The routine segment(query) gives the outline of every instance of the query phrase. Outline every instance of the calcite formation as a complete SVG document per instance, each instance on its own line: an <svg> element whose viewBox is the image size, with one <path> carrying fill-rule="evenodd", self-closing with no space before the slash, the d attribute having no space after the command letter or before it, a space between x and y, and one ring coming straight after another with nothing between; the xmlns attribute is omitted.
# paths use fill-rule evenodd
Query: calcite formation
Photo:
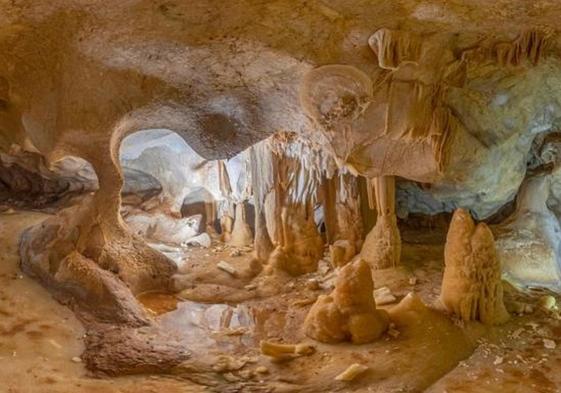
<svg viewBox="0 0 561 393"><path fill-rule="evenodd" d="M336 391L356 377L356 390L424 390L472 352L473 332L425 303L426 293L435 293L433 267L442 265L434 250L442 242L443 228L434 224L455 210L445 244L441 302L446 310L465 321L479 321L490 326L507 322L501 276L519 288L540 287L561 291L560 161L561 69L558 21L561 14L555 1L498 0L493 2L386 0L291 1L145 0L102 1L58 0L0 0L0 213L5 218L30 208L50 215L23 231L18 249L22 271L38 280L60 301L70 306L83 322L87 332L84 362L91 371L112 375L139 373L170 373L183 381L192 379L222 391ZM326 343L370 343L388 331L393 353L378 352L379 364L358 347L332 346L316 357L305 337ZM262 353L277 360L294 359L290 366L268 369L241 355L254 354L260 340ZM555 313L555 298L537 301L536 312ZM379 283L389 311L377 308L373 280ZM142 304L148 299L166 299L166 313ZM396 382L392 378L410 368L409 380ZM393 348L399 347L414 363L407 363ZM543 338L547 350L556 349L552 338ZM423 361L437 357L440 368ZM40 333L30 328L24 332L32 338ZM2 335L17 331L2 325ZM390 309L405 293L418 288ZM1 271L0 279L17 273ZM9 392L26 390L8 385Z"/></svg>
<svg viewBox="0 0 561 393"><path fill-rule="evenodd" d="M265 184L269 183L267 194L264 199L265 219L268 234L274 248L267 261L272 269L279 269L295 276L316 271L318 262L323 254L323 241L316 226L314 212L314 205L317 200L321 177L321 168L306 165L306 158L298 155L298 152L307 151L312 158L317 155L300 141L292 134L281 134L269 141L269 146L261 152L267 156L259 158L262 162L269 161L272 171Z"/></svg>
<svg viewBox="0 0 561 393"><path fill-rule="evenodd" d="M465 321L477 320L490 325L505 323L509 316L503 302L503 290L501 276L501 265L496 253L493 235L487 225L483 223L475 224L467 210L459 209L454 213L446 240L445 253L445 267L440 298L446 309Z"/></svg>
<svg viewBox="0 0 561 393"><path fill-rule="evenodd" d="M561 232L561 227L557 218L547 205L547 200L550 195L551 176L543 174L526 179L522 185L517 198L514 212L506 219L496 227L497 237L497 249L502 261L505 278L517 286L536 286L545 287L555 290L559 290L561 273L560 253L561 239L556 235Z"/></svg>
<svg viewBox="0 0 561 393"><path fill-rule="evenodd" d="M327 343L335 343L349 341L355 344L362 344L374 341L385 332L389 324L389 317L385 310L377 310L373 294L374 287L369 266L360 258L342 267L336 282L334 291L329 295L321 295L310 310L304 323L304 328L307 335L316 340Z"/></svg>
<svg viewBox="0 0 561 393"><path fill-rule="evenodd" d="M360 254L361 258L368 262L373 269L381 269L394 267L399 264L401 251L401 240L397 224L397 218L395 212L395 179L392 177L381 177L374 181L374 189L377 217L375 226L366 237ZM371 202L372 197L368 198Z"/></svg>
<svg viewBox="0 0 561 393"><path fill-rule="evenodd" d="M382 176L397 175L418 181L431 182L439 178L446 163L447 140L458 126L457 121L442 99L443 92L447 86L462 86L465 80L466 60L455 57L451 50L442 47L435 36L422 37L405 31L380 29L370 37L368 42L378 61L378 69L373 79L355 67L336 65L320 67L308 73L302 87L301 98L303 106L322 128L336 157L356 172L370 178ZM403 160L404 155L410 159Z"/></svg>
<svg viewBox="0 0 561 393"><path fill-rule="evenodd" d="M247 246L253 244L253 235L247 221L245 207L243 203L237 203L235 209L235 220L233 224L232 229L230 236L229 243L235 246L240 246L238 247Z"/></svg>
<svg viewBox="0 0 561 393"><path fill-rule="evenodd" d="M326 233L326 241L329 243L331 262L335 267L342 267L351 260L360 251L363 241L363 229L364 231L363 218L361 212L361 199L357 179L349 173L340 171L335 171L331 178L325 179L322 186L321 193Z"/></svg>

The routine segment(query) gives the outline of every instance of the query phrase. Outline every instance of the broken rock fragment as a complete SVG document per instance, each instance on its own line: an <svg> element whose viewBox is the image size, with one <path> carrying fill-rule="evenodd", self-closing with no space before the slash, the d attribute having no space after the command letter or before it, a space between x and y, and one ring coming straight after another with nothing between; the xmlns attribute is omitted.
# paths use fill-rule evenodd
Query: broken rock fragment
<svg viewBox="0 0 561 393"><path fill-rule="evenodd" d="M352 381L369 369L368 368L367 366L356 363L355 363L351 365L348 368L340 374L335 377L335 380L347 382Z"/></svg>
<svg viewBox="0 0 561 393"><path fill-rule="evenodd" d="M265 355L277 359L287 359L299 356L307 356L313 354L315 351L315 347L311 345L307 344L289 344L275 343L267 341L261 341L260 346L261 352Z"/></svg>
<svg viewBox="0 0 561 393"><path fill-rule="evenodd" d="M373 291L373 294L377 305L384 305L392 303L394 303L397 299L388 287L382 287Z"/></svg>

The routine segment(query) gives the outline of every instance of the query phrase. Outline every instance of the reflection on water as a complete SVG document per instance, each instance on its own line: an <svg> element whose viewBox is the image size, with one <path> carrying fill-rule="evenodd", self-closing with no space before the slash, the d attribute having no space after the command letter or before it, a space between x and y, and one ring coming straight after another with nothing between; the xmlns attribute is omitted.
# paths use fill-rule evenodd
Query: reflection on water
<svg viewBox="0 0 561 393"><path fill-rule="evenodd" d="M173 294L153 293L146 293L139 296L139 301L150 311L156 315L159 315L158 319L162 327L178 336L190 348L196 347L215 348L222 350L233 350L237 348L254 346L255 342L251 335L255 324L255 313L252 307L241 305L232 306L225 304L207 304L178 299Z"/></svg>

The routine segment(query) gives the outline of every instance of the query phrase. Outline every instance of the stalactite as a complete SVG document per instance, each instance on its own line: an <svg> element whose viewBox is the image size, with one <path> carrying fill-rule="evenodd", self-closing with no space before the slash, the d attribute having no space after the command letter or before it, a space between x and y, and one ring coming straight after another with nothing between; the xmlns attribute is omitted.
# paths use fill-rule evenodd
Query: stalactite
<svg viewBox="0 0 561 393"><path fill-rule="evenodd" d="M337 213L338 235L338 239L347 239L357 250L361 248L363 239L363 225L361 213L360 199L358 187L358 182L357 178L349 173L340 173L337 191L337 205L336 209Z"/></svg>
<svg viewBox="0 0 561 393"><path fill-rule="evenodd" d="M531 30L523 33L516 38L513 42L500 43L495 46L495 51L497 62L503 66L519 66L522 62L527 61L534 65L538 63L547 48L549 41L548 36L543 32L535 30Z"/></svg>
<svg viewBox="0 0 561 393"><path fill-rule="evenodd" d="M317 264L323 253L323 243L316 227L313 211L313 200L315 196L310 184L311 180L305 169L298 160L284 155L275 153L275 160L277 160L276 185L275 193L277 202L275 209L278 213L276 226L278 231L277 245L271 257L271 264L275 267L294 275L316 271Z"/></svg>
<svg viewBox="0 0 561 393"><path fill-rule="evenodd" d="M280 133L262 143L259 147L260 162L265 163L268 172L265 177L265 186L259 185L258 197L264 208L263 215L265 219L269 237L274 247L269 259L270 270L279 269L294 275L298 275L316 270L318 261L323 255L323 242L316 226L314 218L314 209L318 202L318 195L322 179L322 173L327 170L332 170L333 165L318 152L314 152L310 147L305 145L294 134Z"/></svg>
<svg viewBox="0 0 561 393"><path fill-rule="evenodd" d="M247 222L246 216L246 212L244 202L235 204L235 217L231 234L230 240L228 241L231 245L239 247L247 246L253 243L253 236L250 228Z"/></svg>
<svg viewBox="0 0 561 393"><path fill-rule="evenodd" d="M395 175L422 182L434 182L442 177L449 157L448 143L450 136L463 131L463 126L450 109L445 98L449 87L462 87L465 82L467 73L467 60L449 49L438 47L443 43L433 39L434 35L421 35L398 30L380 29L370 37L369 42L371 48L377 56L378 68L371 78L359 69L345 65L327 65L311 70L303 81L300 93L301 105L320 127L326 143L340 165L368 178Z"/></svg>
<svg viewBox="0 0 561 393"><path fill-rule="evenodd" d="M410 63L417 64L420 56L421 48L421 41L417 36L405 31L392 30L384 28L377 31L369 38L368 42L371 48L377 56L378 60L378 65L382 68L390 70L395 70L404 63Z"/></svg>

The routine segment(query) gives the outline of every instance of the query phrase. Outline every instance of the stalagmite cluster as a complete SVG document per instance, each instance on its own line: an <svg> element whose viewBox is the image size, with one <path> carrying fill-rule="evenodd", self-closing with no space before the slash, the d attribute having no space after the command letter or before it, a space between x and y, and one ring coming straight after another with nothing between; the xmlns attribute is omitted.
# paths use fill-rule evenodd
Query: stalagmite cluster
<svg viewBox="0 0 561 393"><path fill-rule="evenodd" d="M493 235L487 225L483 223L475 224L469 213L461 208L454 213L447 236L445 250L445 267L440 298L446 309L465 321L477 320L490 325L504 323L509 317L503 302L503 290L501 276L501 265L496 253Z"/></svg>
<svg viewBox="0 0 561 393"><path fill-rule="evenodd" d="M389 318L386 310L377 310L373 294L374 287L370 269L367 263L360 259L355 259L340 270L333 292L329 295L321 295L310 310L304 323L304 328L308 336L322 342L329 343L335 343L349 341L355 344L362 344L371 342L380 337L387 330L389 323Z"/></svg>

